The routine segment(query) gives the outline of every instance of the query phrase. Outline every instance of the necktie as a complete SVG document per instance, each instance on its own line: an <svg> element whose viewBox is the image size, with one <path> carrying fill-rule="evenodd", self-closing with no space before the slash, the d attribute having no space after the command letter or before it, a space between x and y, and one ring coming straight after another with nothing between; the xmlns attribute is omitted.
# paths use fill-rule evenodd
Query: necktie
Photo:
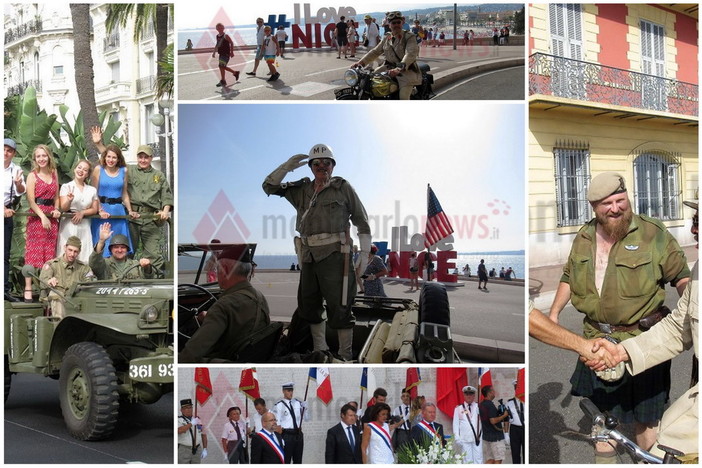
<svg viewBox="0 0 702 468"><path fill-rule="evenodd" d="M241 441L243 445L244 442L242 438L240 429L237 421L236 423L235 421L234 425L237 436L238 441Z"/></svg>
<svg viewBox="0 0 702 468"><path fill-rule="evenodd" d="M353 435L351 426L347 426L348 436L350 445L352 452L355 450L355 440Z"/></svg>
<svg viewBox="0 0 702 468"><path fill-rule="evenodd" d="M405 417L405 421L403 424L403 428L407 430L409 429L408 426L408 417L407 419L408 413L408 406L405 406L405 411L404 409Z"/></svg>

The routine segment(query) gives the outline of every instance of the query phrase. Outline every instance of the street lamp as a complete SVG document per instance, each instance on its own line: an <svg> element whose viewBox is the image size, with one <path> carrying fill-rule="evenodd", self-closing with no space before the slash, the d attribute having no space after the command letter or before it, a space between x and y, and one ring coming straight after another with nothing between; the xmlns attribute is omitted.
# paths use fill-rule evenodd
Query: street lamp
<svg viewBox="0 0 702 468"><path fill-rule="evenodd" d="M171 149L170 142L173 132L171 129L171 113L173 105L173 100L159 100L158 105L163 109L163 114L159 113L155 113L150 119L151 123L155 126L159 128L165 124L164 132L155 131L156 135L164 138L165 146L165 170L167 179L172 186L173 182L171 171Z"/></svg>

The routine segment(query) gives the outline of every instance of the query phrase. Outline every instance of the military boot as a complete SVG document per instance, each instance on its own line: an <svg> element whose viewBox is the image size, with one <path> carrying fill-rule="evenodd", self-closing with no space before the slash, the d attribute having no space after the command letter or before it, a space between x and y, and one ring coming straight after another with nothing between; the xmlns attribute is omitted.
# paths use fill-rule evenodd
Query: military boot
<svg viewBox="0 0 702 468"><path fill-rule="evenodd" d="M329 348L326 342L326 322L322 321L322 322L315 324L310 324L310 329L313 341L313 347L314 351L327 351Z"/></svg>
<svg viewBox="0 0 702 468"><path fill-rule="evenodd" d="M351 361L353 358L353 352L352 348L353 338L353 328L349 328L347 329L339 329L338 331L339 349L338 353L340 357L346 361Z"/></svg>

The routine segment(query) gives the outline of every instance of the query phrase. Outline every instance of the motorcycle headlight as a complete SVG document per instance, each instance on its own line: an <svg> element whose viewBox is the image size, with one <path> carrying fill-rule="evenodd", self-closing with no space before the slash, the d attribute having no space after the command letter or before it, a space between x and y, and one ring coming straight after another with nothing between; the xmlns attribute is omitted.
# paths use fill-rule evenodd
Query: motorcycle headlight
<svg viewBox="0 0 702 468"><path fill-rule="evenodd" d="M347 85L351 87L355 86L358 84L359 78L358 73L353 69L348 69L344 74L344 80Z"/></svg>

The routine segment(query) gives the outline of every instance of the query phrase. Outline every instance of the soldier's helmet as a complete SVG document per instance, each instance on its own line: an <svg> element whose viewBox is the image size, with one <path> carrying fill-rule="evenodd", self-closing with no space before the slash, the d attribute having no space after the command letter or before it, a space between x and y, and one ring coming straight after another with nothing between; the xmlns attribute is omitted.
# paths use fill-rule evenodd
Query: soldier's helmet
<svg viewBox="0 0 702 468"><path fill-rule="evenodd" d="M332 149L328 145L324 144L315 144L309 152L308 166L312 167L311 166L313 159L329 159L332 161L332 165L335 167L336 163Z"/></svg>
<svg viewBox="0 0 702 468"><path fill-rule="evenodd" d="M129 240L125 235L121 234L117 234L113 236L112 237L110 243L110 249L115 245L123 245L129 247Z"/></svg>

